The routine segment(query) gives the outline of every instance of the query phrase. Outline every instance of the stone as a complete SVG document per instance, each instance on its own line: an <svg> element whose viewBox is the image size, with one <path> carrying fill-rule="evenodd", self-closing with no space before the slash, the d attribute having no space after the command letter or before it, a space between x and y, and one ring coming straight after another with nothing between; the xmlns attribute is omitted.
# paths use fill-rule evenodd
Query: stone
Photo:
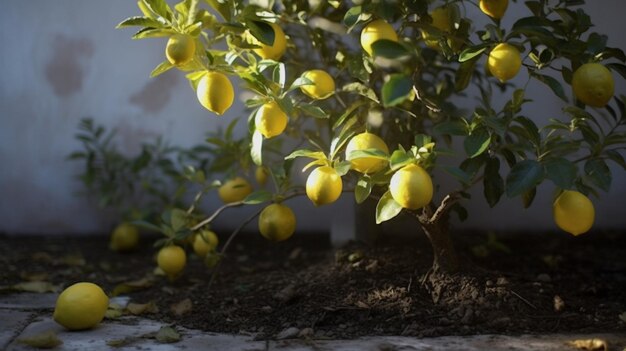
<svg viewBox="0 0 626 351"><path fill-rule="evenodd" d="M22 331L28 324L34 313L24 311L10 310L0 310L0 350L4 350L11 341L22 332Z"/></svg>

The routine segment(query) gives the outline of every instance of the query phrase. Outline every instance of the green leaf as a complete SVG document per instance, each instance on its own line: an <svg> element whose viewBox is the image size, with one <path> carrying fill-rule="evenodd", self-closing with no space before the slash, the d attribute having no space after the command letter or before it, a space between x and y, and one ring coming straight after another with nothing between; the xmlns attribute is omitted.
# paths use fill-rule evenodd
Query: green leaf
<svg viewBox="0 0 626 351"><path fill-rule="evenodd" d="M362 203L370 196L373 185L369 176L365 175L361 175L358 180L355 187L355 199L358 204Z"/></svg>
<svg viewBox="0 0 626 351"><path fill-rule="evenodd" d="M253 162L258 166L262 166L262 155L263 139L263 135L257 130L255 130L252 137L252 144L250 150L251 157Z"/></svg>
<svg viewBox="0 0 626 351"><path fill-rule="evenodd" d="M468 131L467 125L463 121L457 120L451 120L438 123L433 127L433 135L452 135L463 136L467 135Z"/></svg>
<svg viewBox="0 0 626 351"><path fill-rule="evenodd" d="M249 194L245 199L244 197L243 203L249 205L254 205L270 201L272 198L273 194L269 192L266 190L259 190Z"/></svg>
<svg viewBox="0 0 626 351"><path fill-rule="evenodd" d="M377 205L376 210L376 225L389 220L397 216L402 210L401 205L396 202L391 195L390 191L387 191L380 199Z"/></svg>
<svg viewBox="0 0 626 351"><path fill-rule="evenodd" d="M625 80L626 78L626 65L617 63L610 63L606 65L607 67L608 68L616 72L621 75Z"/></svg>
<svg viewBox="0 0 626 351"><path fill-rule="evenodd" d="M585 172L591 181L597 186L604 191L609 192L612 181L612 177L611 172L605 161L601 159L592 159L588 161L584 165Z"/></svg>
<svg viewBox="0 0 626 351"><path fill-rule="evenodd" d="M337 172L339 176L343 176L347 174L350 170L352 165L351 164L349 161L343 161L341 162L335 163L334 168Z"/></svg>
<svg viewBox="0 0 626 351"><path fill-rule="evenodd" d="M534 122L528 118L521 116L515 117L515 121L523 127L526 133L525 137L535 145L539 145L541 140L538 128Z"/></svg>
<svg viewBox="0 0 626 351"><path fill-rule="evenodd" d="M501 197L504 192L504 181L500 174L500 160L495 157L493 158L489 158L487 162L485 167L483 183L484 187L484 195L490 207L494 207L499 201Z"/></svg>
<svg viewBox="0 0 626 351"><path fill-rule="evenodd" d="M486 151L490 144L491 138L489 131L484 128L478 128L471 133L464 141L464 148L469 157L473 158L481 154Z"/></svg>
<svg viewBox="0 0 626 351"><path fill-rule="evenodd" d="M374 57L381 57L389 59L397 59L409 56L410 52L401 44L395 41L384 39L380 39L382 40L378 40L371 45Z"/></svg>
<svg viewBox="0 0 626 351"><path fill-rule="evenodd" d="M358 23L359 22L362 11L362 6L355 6L346 11L346 12L343 19L344 24L348 27L352 27Z"/></svg>
<svg viewBox="0 0 626 351"><path fill-rule="evenodd" d="M347 156L347 160L349 161L360 158L372 158L384 160L387 160L389 156L384 152L378 149L373 148L369 148L371 149L355 150L351 151Z"/></svg>
<svg viewBox="0 0 626 351"><path fill-rule="evenodd" d="M174 231L178 231L186 227L188 220L186 211L182 210L182 209L175 208L170 211L169 210L170 216L170 222L171 226Z"/></svg>
<svg viewBox="0 0 626 351"><path fill-rule="evenodd" d="M286 160L294 159L298 157L306 157L316 159L326 159L326 155L321 151L316 151L304 149L300 149L293 152L289 155L284 158Z"/></svg>
<svg viewBox="0 0 626 351"><path fill-rule="evenodd" d="M541 82L545 84L561 99L566 102L568 102L567 96L566 96L563 88L560 82L554 78L546 75L542 75L531 71L531 76Z"/></svg>
<svg viewBox="0 0 626 351"><path fill-rule="evenodd" d="M231 19L231 12L229 6L231 2L230 0L229 1L215 0L205 0L205 2L219 13L226 21L230 21Z"/></svg>
<svg viewBox="0 0 626 351"><path fill-rule="evenodd" d="M175 33L172 30L168 29L143 28L136 33L132 36L132 39L135 40L150 38L168 37Z"/></svg>
<svg viewBox="0 0 626 351"><path fill-rule="evenodd" d="M147 5L150 10L169 21L171 21L173 14L171 9L165 0L142 0L145 5Z"/></svg>
<svg viewBox="0 0 626 351"><path fill-rule="evenodd" d="M354 82L346 85L342 87L342 92L354 92L360 95L368 98L373 101L377 103L379 102L378 98L375 92L370 88L364 84L359 82Z"/></svg>
<svg viewBox="0 0 626 351"><path fill-rule="evenodd" d="M469 185L471 183L472 177L471 175L466 172L462 169L457 167L443 166L445 167L442 167L444 171L448 173L454 177L463 184Z"/></svg>
<svg viewBox="0 0 626 351"><path fill-rule="evenodd" d="M298 108L306 114L315 118L322 119L328 119L329 115L321 108L317 106L310 104L305 104L303 105L299 105Z"/></svg>
<svg viewBox="0 0 626 351"><path fill-rule="evenodd" d="M544 169L536 160L525 160L520 162L519 162L512 167L506 181L506 192L507 196L512 197L517 196L533 188L543 180L544 176Z"/></svg>
<svg viewBox="0 0 626 351"><path fill-rule="evenodd" d="M163 27L163 23L162 23L155 19L148 17L139 16L135 16L126 19L117 25L116 28L121 28L133 26L137 26L155 28L159 28Z"/></svg>
<svg viewBox="0 0 626 351"><path fill-rule="evenodd" d="M387 107L395 106L402 103L410 97L413 84L412 80L408 77L402 74L392 74L387 82L385 82L382 88L382 101L384 106Z"/></svg>
<svg viewBox="0 0 626 351"><path fill-rule="evenodd" d="M409 155L404 151L400 150L395 150L389 158L390 163L390 167L392 171L395 171L415 161L415 158Z"/></svg>
<svg viewBox="0 0 626 351"><path fill-rule="evenodd" d="M146 229L153 232L157 233L161 233L161 227L158 226L149 222L141 220L136 220L138 221L132 221L131 224L137 227Z"/></svg>
<svg viewBox="0 0 626 351"><path fill-rule="evenodd" d="M534 187L526 191L522 194L523 207L525 208L529 208L534 200L536 195L536 187Z"/></svg>
<svg viewBox="0 0 626 351"><path fill-rule="evenodd" d="M166 60L161 63L150 73L150 77L153 78L169 70L174 67L170 62Z"/></svg>
<svg viewBox="0 0 626 351"><path fill-rule="evenodd" d="M484 43L482 44L466 48L459 55L459 60L457 60L461 63L469 61L475 59L477 60L479 55L480 55L492 44L488 43Z"/></svg>
<svg viewBox="0 0 626 351"><path fill-rule="evenodd" d="M250 31L250 32L257 40L266 45L271 46L274 44L275 38L275 34L273 29L268 23L260 21L250 20L246 24Z"/></svg>
<svg viewBox="0 0 626 351"><path fill-rule="evenodd" d="M469 60L462 62L455 74L455 91L458 92L462 91L467 88L473 76L476 63L478 60L478 56L474 59Z"/></svg>
<svg viewBox="0 0 626 351"><path fill-rule="evenodd" d="M547 179L551 180L556 186L562 189L572 189L575 180L577 175L577 168L575 164L566 159L562 158L553 158L543 162Z"/></svg>

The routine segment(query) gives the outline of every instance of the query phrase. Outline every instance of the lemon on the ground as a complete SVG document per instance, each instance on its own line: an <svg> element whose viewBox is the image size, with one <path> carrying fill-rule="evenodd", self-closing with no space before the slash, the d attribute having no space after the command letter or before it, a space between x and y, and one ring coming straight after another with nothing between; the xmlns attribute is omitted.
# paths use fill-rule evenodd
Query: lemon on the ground
<svg viewBox="0 0 626 351"><path fill-rule="evenodd" d="M274 23L268 23L272 28L274 32L274 41L273 45L268 45L264 44L259 41L253 36L249 35L249 40L251 44L261 47L252 50L263 59L269 59L277 61L282 57L286 50L286 37L284 32L278 24Z"/></svg>
<svg viewBox="0 0 626 351"><path fill-rule="evenodd" d="M389 189L394 200L404 208L413 210L421 208L427 205L431 202L433 195L433 186L431 177L423 168L415 164L410 164L398 170L392 177L390 181Z"/></svg>
<svg viewBox="0 0 626 351"><path fill-rule="evenodd" d="M167 43L165 52L167 60L173 65L177 66L181 66L187 63L192 60L195 53L196 46L194 38L188 35L182 34L176 34L169 38Z"/></svg>
<svg viewBox="0 0 626 351"><path fill-rule="evenodd" d="M393 41L397 42L398 38L397 34L392 26L383 19L379 19L371 22L367 25L363 29L360 36L360 42L363 49L371 56L373 55L373 51L372 44L377 41L384 39Z"/></svg>
<svg viewBox="0 0 626 351"><path fill-rule="evenodd" d="M197 97L202 106L218 115L222 115L225 111L229 109L234 100L234 89L232 84L228 77L222 73L213 71L209 71L199 81L197 88Z"/></svg>
<svg viewBox="0 0 626 351"><path fill-rule="evenodd" d="M131 250L136 248L139 242L139 232L137 228L133 225L129 223L121 223L114 229L111 235L109 246L112 250L117 251L126 251Z"/></svg>
<svg viewBox="0 0 626 351"><path fill-rule="evenodd" d="M564 190L557 198L553 204L553 216L557 226L563 230L576 236L587 232L593 225L595 216L595 212L593 204L588 197L581 193L576 191Z"/></svg>
<svg viewBox="0 0 626 351"><path fill-rule="evenodd" d="M245 179L241 177L236 177L227 181L221 186L218 189L218 195L224 203L231 203L240 201L246 198L253 191L252 187L249 182Z"/></svg>
<svg viewBox="0 0 626 351"><path fill-rule="evenodd" d="M451 20L450 15L449 7L442 6L433 10L430 14L432 21L431 25L436 28L444 32L451 32L453 28L453 24ZM427 46L434 49L438 48L438 38L435 37L422 30L421 32L425 42Z"/></svg>
<svg viewBox="0 0 626 351"><path fill-rule="evenodd" d="M352 151L371 149L376 149L388 154L389 150L385 142L378 136L372 133L364 132L353 137L348 143L346 150L346 160ZM388 164L387 160L371 157L360 157L350 161L353 169L359 172L369 174L375 173L383 169Z"/></svg>
<svg viewBox="0 0 626 351"><path fill-rule="evenodd" d="M587 63L579 67L574 73L572 80L572 85L575 96L581 101L589 106L598 107L602 107L606 105L614 95L614 81L611 72L604 65L597 63Z"/></svg>
<svg viewBox="0 0 626 351"><path fill-rule="evenodd" d="M255 178L258 184L262 186L264 186L267 182L268 176L268 172L266 168L262 166L258 166L255 170Z"/></svg>
<svg viewBox="0 0 626 351"><path fill-rule="evenodd" d="M319 206L335 202L341 194L343 187L342 180L341 178L335 169L329 166L322 166L313 170L309 175L306 182L306 193L308 198L312 201L315 206Z"/></svg>
<svg viewBox="0 0 626 351"><path fill-rule="evenodd" d="M218 237L213 231L209 230L202 230L194 236L193 245L193 249L196 255L202 257L206 256L207 253L217 248L219 241Z"/></svg>
<svg viewBox="0 0 626 351"><path fill-rule="evenodd" d="M258 227L261 234L267 239L273 241L282 241L291 237L295 230L296 224L296 218L292 210L287 206L277 203L267 205L259 215L258 223Z"/></svg>
<svg viewBox="0 0 626 351"><path fill-rule="evenodd" d="M305 85L301 86L300 88L302 92L313 99L319 100L327 98L333 94L335 90L335 83L333 78L326 71L320 70L310 70L303 73L302 76L303 77L310 80L313 84Z"/></svg>
<svg viewBox="0 0 626 351"><path fill-rule="evenodd" d="M53 319L64 327L70 330L80 330L92 328L101 322L108 307L109 300L108 297L98 285L88 282L81 282L72 285L64 290L58 297L56 303L53 315Z"/></svg>
<svg viewBox="0 0 626 351"><path fill-rule="evenodd" d="M507 9L509 0L479 0L479 6L482 12L495 19L501 19L504 15Z"/></svg>
<svg viewBox="0 0 626 351"><path fill-rule="evenodd" d="M287 116L275 100L262 105L256 114L255 119L255 128L266 138L271 138L281 134L286 128L288 121Z"/></svg>
<svg viewBox="0 0 626 351"><path fill-rule="evenodd" d="M502 82L509 80L516 76L520 69L522 64L521 55L519 51L516 47L506 43L501 43L494 47L488 57L487 66L492 75Z"/></svg>
<svg viewBox="0 0 626 351"><path fill-rule="evenodd" d="M179 274L184 268L186 264L186 254L183 248L179 246L173 245L163 247L158 253L157 258L157 263L160 268L165 272L168 277L173 277Z"/></svg>

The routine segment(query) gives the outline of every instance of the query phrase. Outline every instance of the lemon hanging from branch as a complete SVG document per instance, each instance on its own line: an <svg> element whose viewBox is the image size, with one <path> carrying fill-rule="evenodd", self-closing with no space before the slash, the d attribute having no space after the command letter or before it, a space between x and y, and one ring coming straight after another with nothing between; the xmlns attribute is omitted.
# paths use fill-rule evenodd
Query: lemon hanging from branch
<svg viewBox="0 0 626 351"><path fill-rule="evenodd" d="M213 71L209 71L199 81L197 88L197 97L202 106L218 115L221 115L228 110L234 101L234 89L232 84L228 77L222 73Z"/></svg>

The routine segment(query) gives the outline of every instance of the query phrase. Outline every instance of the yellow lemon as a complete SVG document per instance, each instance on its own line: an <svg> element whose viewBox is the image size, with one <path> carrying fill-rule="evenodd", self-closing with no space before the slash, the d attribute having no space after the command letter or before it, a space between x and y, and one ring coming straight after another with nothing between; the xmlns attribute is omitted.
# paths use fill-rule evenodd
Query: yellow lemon
<svg viewBox="0 0 626 351"><path fill-rule="evenodd" d="M435 9L430 14L432 21L432 26L444 32L451 32L453 28L453 24L450 17L450 12L448 7L443 6ZM438 39L429 34L422 30L421 32L427 46L434 49L439 48Z"/></svg>
<svg viewBox="0 0 626 351"><path fill-rule="evenodd" d="M163 247L158 253L157 258L157 263L160 268L165 272L167 276L172 277L178 275L184 268L186 264L186 254L183 248L179 246L172 245Z"/></svg>
<svg viewBox="0 0 626 351"><path fill-rule="evenodd" d="M268 172L265 167L261 166L258 166L255 170L255 178L258 184L262 186L264 186L267 182L268 176Z"/></svg>
<svg viewBox="0 0 626 351"><path fill-rule="evenodd" d="M566 190L558 196L553 205L553 216L557 226L563 230L576 236L587 232L593 225L595 216L595 212L593 204L587 196L579 192Z"/></svg>
<svg viewBox="0 0 626 351"><path fill-rule="evenodd" d="M427 205L431 202L433 195L433 185L430 175L420 166L413 164L409 164L396 172L391 179L389 189L394 200L404 208L413 210L421 208Z"/></svg>
<svg viewBox="0 0 626 351"><path fill-rule="evenodd" d="M234 89L232 84L228 77L221 73L212 71L205 74L200 80L197 87L197 97L202 106L218 115L222 115L225 111L229 109L234 100Z"/></svg>
<svg viewBox="0 0 626 351"><path fill-rule="evenodd" d="M377 41L384 39L393 41L397 42L398 38L397 34L392 26L384 20L380 19L371 22L365 26L361 33L360 38L360 42L363 49L371 56L373 55L373 51L372 44Z"/></svg>
<svg viewBox="0 0 626 351"><path fill-rule="evenodd" d="M488 57L487 66L492 75L502 82L509 80L516 76L520 69L522 64L521 55L517 48L507 43L500 43L492 50Z"/></svg>
<svg viewBox="0 0 626 351"><path fill-rule="evenodd" d="M352 151L371 149L376 149L388 154L389 150L385 142L381 138L374 134L368 132L364 132L353 137L349 142L346 148L346 160ZM360 157L350 161L353 169L359 172L369 174L375 173L383 169L388 164L387 160L370 157Z"/></svg>
<svg viewBox="0 0 626 351"><path fill-rule="evenodd" d="M280 26L274 23L268 23L272 28L275 34L274 39L273 45L266 45L257 40L254 36L250 35L248 36L251 44L258 46L261 47L252 50L263 59L269 59L277 61L282 57L286 50L286 37L284 32Z"/></svg>
<svg viewBox="0 0 626 351"><path fill-rule="evenodd" d="M604 66L598 63L588 63L579 67L575 72L572 79L572 85L574 93L577 99L590 106L597 107L602 107L606 105L614 95L614 81L611 72Z"/></svg>
<svg viewBox="0 0 626 351"><path fill-rule="evenodd" d="M241 177L235 177L235 178L228 180L223 185L218 188L218 194L221 200L225 203L229 203L236 202L240 201L244 199L253 191L252 187L249 182L245 179Z"/></svg>
<svg viewBox="0 0 626 351"><path fill-rule="evenodd" d="M315 206L319 206L335 202L341 194L343 187L341 178L333 167L326 166L321 166L312 171L308 177L306 183L306 193L308 198L312 201Z"/></svg>
<svg viewBox="0 0 626 351"><path fill-rule="evenodd" d="M321 100L327 98L333 94L335 90L335 83L333 78L326 72L322 70L311 70L303 73L302 76L303 77L310 80L313 84L300 86L302 92L313 99Z"/></svg>
<svg viewBox="0 0 626 351"><path fill-rule="evenodd" d="M285 114L276 101L271 101L261 106L255 117L255 125L257 130L266 138L271 138L281 134L286 128L288 121L287 115Z"/></svg>
<svg viewBox="0 0 626 351"><path fill-rule="evenodd" d="M132 250L136 248L139 242L139 233L136 227L129 223L121 223L112 232L109 246L112 250L117 251L125 251Z"/></svg>
<svg viewBox="0 0 626 351"><path fill-rule="evenodd" d="M202 257L206 256L208 252L209 252L217 248L219 241L218 237L213 231L207 230L203 230L194 236L193 249L196 255Z"/></svg>
<svg viewBox="0 0 626 351"><path fill-rule="evenodd" d="M264 208L259 217L258 222L258 227L261 234L267 239L273 241L282 241L291 237L295 230L296 224L296 219L292 210L288 207L282 204L274 203Z"/></svg>
<svg viewBox="0 0 626 351"><path fill-rule="evenodd" d="M165 51L167 59L171 64L176 66L180 66L184 65L192 60L195 52L196 46L194 38L188 35L180 34L176 34L169 38L166 47L166 51Z"/></svg>
<svg viewBox="0 0 626 351"><path fill-rule="evenodd" d="M482 12L495 19L501 19L504 15L507 9L509 0L479 0L479 6Z"/></svg>
<svg viewBox="0 0 626 351"><path fill-rule="evenodd" d="M64 327L70 330L82 330L91 328L99 324L102 320L108 307L109 299L102 289L98 285L88 282L81 282L70 286L61 293L57 299L53 315L53 319Z"/></svg>

